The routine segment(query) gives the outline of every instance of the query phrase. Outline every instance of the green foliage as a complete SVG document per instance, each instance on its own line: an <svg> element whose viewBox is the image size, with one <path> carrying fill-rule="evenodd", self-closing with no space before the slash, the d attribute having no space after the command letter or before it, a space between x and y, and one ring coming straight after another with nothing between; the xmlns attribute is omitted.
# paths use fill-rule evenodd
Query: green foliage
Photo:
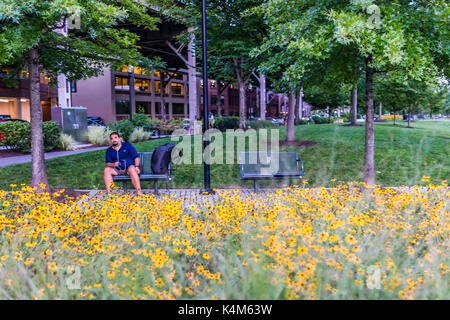
<svg viewBox="0 0 450 320"><path fill-rule="evenodd" d="M70 135L61 133L60 137L61 147L64 150L70 151L78 149L77 148L75 142L76 144L76 142L74 138Z"/></svg>
<svg viewBox="0 0 450 320"><path fill-rule="evenodd" d="M61 136L61 128L59 127L59 123L52 121L45 121L47 122L43 122L43 130L44 148L47 152L57 148L61 148L60 134ZM29 150L31 151L31 145ZM30 141L30 146L31 144L31 139Z"/></svg>
<svg viewBox="0 0 450 320"><path fill-rule="evenodd" d="M303 118L301 119L295 119L295 124L298 125L304 125L308 124L308 120L307 119L303 119Z"/></svg>
<svg viewBox="0 0 450 320"><path fill-rule="evenodd" d="M312 116L312 120L314 124L326 124L330 123L330 118L326 117L314 116Z"/></svg>
<svg viewBox="0 0 450 320"><path fill-rule="evenodd" d="M87 132L87 140L92 144L96 146L105 146L110 144L110 139L109 134L110 136L111 130L110 129L106 127L96 126L89 126Z"/></svg>
<svg viewBox="0 0 450 320"><path fill-rule="evenodd" d="M152 128L152 126L150 120L150 119L147 115L138 113L134 113L132 117L132 123L135 128L140 127L144 129L145 131L150 132Z"/></svg>
<svg viewBox="0 0 450 320"><path fill-rule="evenodd" d="M9 148L17 150L23 150L28 147L27 142L29 145L29 138L31 134L30 125L29 123L12 121L7 121L9 122L0 123L0 146L6 146Z"/></svg>
<svg viewBox="0 0 450 320"><path fill-rule="evenodd" d="M251 121L246 121L246 124L247 128L258 129L264 128L267 129L273 128L274 126L272 122L268 120L253 120Z"/></svg>
<svg viewBox="0 0 450 320"><path fill-rule="evenodd" d="M136 127L130 136L129 141L131 143L140 142L149 140L151 135L150 132L144 130L144 128L140 127Z"/></svg>
<svg viewBox="0 0 450 320"><path fill-rule="evenodd" d="M124 141L128 141L134 129L133 125L130 121L125 119L125 120L118 121L116 122L110 123L107 125L108 129L112 132L118 132Z"/></svg>
<svg viewBox="0 0 450 320"><path fill-rule="evenodd" d="M0 145L9 147L12 149L19 150L27 153L31 151L31 127L29 123L23 122L10 121L0 124L0 132L4 139L0 141ZM58 122L48 121L43 123L43 128L44 150L47 152L61 147L60 137L61 131Z"/></svg>
<svg viewBox="0 0 450 320"><path fill-rule="evenodd" d="M218 130L223 131L227 130L228 129L233 129L235 130L239 128L239 124L240 118L238 117L233 117L235 116L231 117L219 117L215 118L215 126Z"/></svg>

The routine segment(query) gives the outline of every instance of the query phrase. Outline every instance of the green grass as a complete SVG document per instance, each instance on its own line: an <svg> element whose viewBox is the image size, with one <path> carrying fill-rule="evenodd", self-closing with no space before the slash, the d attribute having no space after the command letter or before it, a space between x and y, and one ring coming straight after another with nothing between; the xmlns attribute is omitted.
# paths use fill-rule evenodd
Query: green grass
<svg viewBox="0 0 450 320"><path fill-rule="evenodd" d="M421 121L413 123L414 129L408 129L403 121L399 121L397 126L393 126L391 122L375 124L375 164L377 183L388 186L409 185L419 184L424 175L430 176L430 182L438 183L450 177L450 141L443 138L450 138L450 122ZM281 148L281 151L296 151L304 163L306 174L310 186L333 186L331 179L346 181L361 181L363 177L364 138L365 132L364 127L345 127L341 125L323 124L325 125L297 126L295 131L296 139L317 141L317 145L311 147L289 148ZM104 189L103 183L104 151L95 151L87 153L47 160L47 173L51 187L56 188L85 189ZM169 188L186 188L201 187L203 183L203 165L176 165L172 180L169 184ZM211 166L211 187L226 187L251 186L251 182L239 181L238 165L215 165ZM0 188L9 189L9 184L30 184L30 163L0 168ZM138 151L153 151L156 146L171 141L169 138L134 144ZM280 138L285 139L285 128L280 128ZM143 188L152 188L152 183L143 182ZM280 185L286 182L267 182L266 185Z"/></svg>

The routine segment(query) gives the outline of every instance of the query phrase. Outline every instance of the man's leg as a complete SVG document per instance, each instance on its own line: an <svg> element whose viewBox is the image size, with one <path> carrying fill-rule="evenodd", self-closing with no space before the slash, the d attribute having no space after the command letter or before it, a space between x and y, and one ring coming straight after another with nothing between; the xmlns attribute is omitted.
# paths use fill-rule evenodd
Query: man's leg
<svg viewBox="0 0 450 320"><path fill-rule="evenodd" d="M131 179L132 183L135 188L138 195L142 195L141 190L140 179L138 174L134 165L132 165L128 167L127 172Z"/></svg>
<svg viewBox="0 0 450 320"><path fill-rule="evenodd" d="M107 192L110 193L111 184L113 181L113 176L118 175L118 173L115 169L110 167L106 167L104 170L104 181Z"/></svg>

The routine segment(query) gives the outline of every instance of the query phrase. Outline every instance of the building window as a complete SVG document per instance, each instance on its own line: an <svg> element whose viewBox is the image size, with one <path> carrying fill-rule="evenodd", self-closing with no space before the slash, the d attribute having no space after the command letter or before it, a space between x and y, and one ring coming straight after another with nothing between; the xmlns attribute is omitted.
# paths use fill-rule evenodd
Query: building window
<svg viewBox="0 0 450 320"><path fill-rule="evenodd" d="M150 114L151 112L151 103L146 101L136 101L136 112L142 114Z"/></svg>
<svg viewBox="0 0 450 320"><path fill-rule="evenodd" d="M155 102L155 112L157 115L161 115L161 110L160 106L161 106L160 102ZM166 103L166 116L169 112L169 105L170 104Z"/></svg>
<svg viewBox="0 0 450 320"><path fill-rule="evenodd" d="M140 79L135 79L135 90L138 92L150 92L150 80Z"/></svg>
<svg viewBox="0 0 450 320"><path fill-rule="evenodd" d="M173 79L182 80L183 80L183 74L181 74L173 73L172 76Z"/></svg>
<svg viewBox="0 0 450 320"><path fill-rule="evenodd" d="M184 104L182 103L173 103L172 106L172 113L175 114L180 115L184 114Z"/></svg>
<svg viewBox="0 0 450 320"><path fill-rule="evenodd" d="M128 100L116 100L116 114L129 114L130 108L130 104Z"/></svg>
<svg viewBox="0 0 450 320"><path fill-rule="evenodd" d="M210 87L212 88L216 88L217 86L217 82L215 80L211 80L210 83Z"/></svg>
<svg viewBox="0 0 450 320"><path fill-rule="evenodd" d="M161 73L159 72L161 71L154 71L154 77L160 78Z"/></svg>
<svg viewBox="0 0 450 320"><path fill-rule="evenodd" d="M218 100L216 95L212 95L211 98L211 105L217 105L217 100Z"/></svg>
<svg viewBox="0 0 450 320"><path fill-rule="evenodd" d="M129 90L129 81L128 77L119 76L115 76L115 89L118 90Z"/></svg>
<svg viewBox="0 0 450 320"><path fill-rule="evenodd" d="M161 93L161 86L160 81L154 81L155 83L155 93ZM165 94L168 94L168 85L166 85L165 88Z"/></svg>
<svg viewBox="0 0 450 320"><path fill-rule="evenodd" d="M172 94L177 95L184 95L184 85L180 83L173 83L171 84L172 90Z"/></svg>
<svg viewBox="0 0 450 320"><path fill-rule="evenodd" d="M146 69L138 67L134 67L134 74L143 75L150 75L151 73L152 72L148 72Z"/></svg>

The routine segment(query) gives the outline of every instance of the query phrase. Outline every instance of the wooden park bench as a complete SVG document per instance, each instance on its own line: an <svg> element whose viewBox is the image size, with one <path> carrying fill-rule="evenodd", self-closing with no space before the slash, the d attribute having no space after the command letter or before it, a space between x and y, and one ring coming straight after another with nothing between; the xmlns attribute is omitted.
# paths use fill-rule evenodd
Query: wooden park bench
<svg viewBox="0 0 450 320"><path fill-rule="evenodd" d="M168 169L168 174L153 174L151 166L151 161L153 152L139 152L140 162L140 167L139 165L140 173L140 181L154 181L154 193L158 195L158 181L169 181L172 179L171 175L172 173L171 162L169 162ZM131 181L131 178L127 175L118 175L113 177L113 182L123 182L123 188L126 193L127 191L127 182Z"/></svg>
<svg viewBox="0 0 450 320"><path fill-rule="evenodd" d="M250 151L246 152L240 152L238 157L240 172L240 180L253 180L254 184L254 191L258 192L257 180L290 179L302 179L304 174L303 161L299 159L296 152L279 152L275 153L267 152ZM272 161L277 161L278 157L278 167L275 163L273 169L271 166ZM299 161L301 164L301 170L299 170Z"/></svg>

